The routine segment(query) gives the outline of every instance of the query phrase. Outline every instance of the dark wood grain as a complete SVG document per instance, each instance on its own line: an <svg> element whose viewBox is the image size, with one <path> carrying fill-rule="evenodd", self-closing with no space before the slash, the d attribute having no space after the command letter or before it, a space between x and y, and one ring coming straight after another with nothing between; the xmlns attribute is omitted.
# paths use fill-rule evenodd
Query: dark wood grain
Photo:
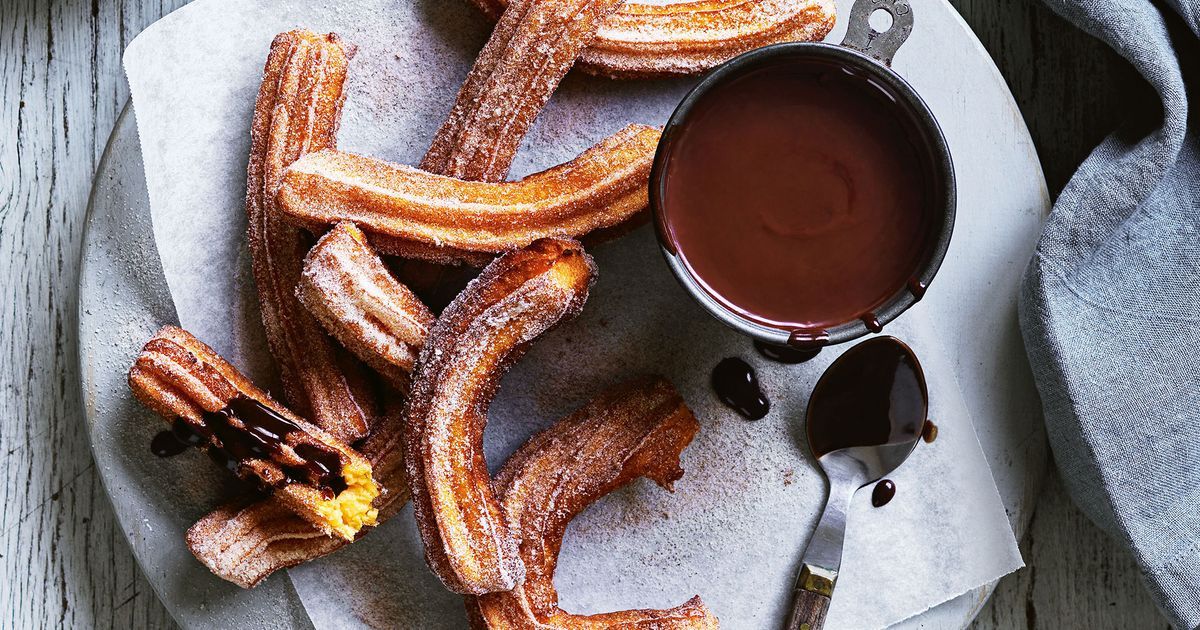
<svg viewBox="0 0 1200 630"><path fill-rule="evenodd" d="M784 630L823 630L831 599L827 596L798 588L794 592L791 611L787 620L784 625Z"/></svg>

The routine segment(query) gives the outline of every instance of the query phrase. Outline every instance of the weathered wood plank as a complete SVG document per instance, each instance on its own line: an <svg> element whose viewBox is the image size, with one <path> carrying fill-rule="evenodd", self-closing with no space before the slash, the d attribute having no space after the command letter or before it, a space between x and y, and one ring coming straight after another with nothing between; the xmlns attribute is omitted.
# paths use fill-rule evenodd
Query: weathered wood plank
<svg viewBox="0 0 1200 630"><path fill-rule="evenodd" d="M82 423L76 368L75 313L76 269L84 215L91 177L127 90L118 60L129 37L179 3L98 1L38 2L23 0L0 3L0 212L0 313L0 353L6 364L0 372L0 475L5 509L0 524L3 574L0 578L0 628L93 627L165 627L171 622L135 565L98 480Z"/></svg>
<svg viewBox="0 0 1200 630"><path fill-rule="evenodd" d="M1048 483L1022 546L1027 568L1002 580L991 600L976 619L973 630L1033 630L1037 628L1083 628L1099 630L1138 629L1169 629L1170 625L1160 613L1144 588L1132 557L1110 540L1070 503L1055 475Z"/></svg>

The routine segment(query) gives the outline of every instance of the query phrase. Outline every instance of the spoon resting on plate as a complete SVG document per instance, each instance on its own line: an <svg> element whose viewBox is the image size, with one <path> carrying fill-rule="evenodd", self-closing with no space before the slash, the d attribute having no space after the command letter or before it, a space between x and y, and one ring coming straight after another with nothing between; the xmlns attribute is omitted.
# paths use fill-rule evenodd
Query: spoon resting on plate
<svg viewBox="0 0 1200 630"><path fill-rule="evenodd" d="M830 491L825 509L804 553L785 630L819 630L823 625L840 567L848 512L852 497L857 490L888 475L905 461L921 438L928 412L928 394L924 375L916 356L908 346L895 337L882 336L860 343L847 351L831 364L815 386L807 410L807 441L814 456L829 481Z"/></svg>

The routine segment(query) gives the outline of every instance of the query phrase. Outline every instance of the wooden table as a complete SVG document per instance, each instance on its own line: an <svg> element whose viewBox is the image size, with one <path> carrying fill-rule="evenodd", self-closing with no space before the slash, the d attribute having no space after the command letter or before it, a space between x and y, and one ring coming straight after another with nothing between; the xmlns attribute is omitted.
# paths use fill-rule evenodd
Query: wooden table
<svg viewBox="0 0 1200 630"><path fill-rule="evenodd" d="M159 628L173 624L135 565L97 475L82 424L74 334L77 266L84 213L93 172L118 112L129 96L120 65L121 52L136 33L187 0L6 0L0 3L0 258L7 263L0 271L0 358L0 471L5 509L0 524L0 628L80 627ZM1079 162L1140 95L1126 88L1133 80L1132 72L1101 44L1072 29L1034 0L952 0L996 59L1022 107L1040 153L1052 194L1059 190ZM1132 559L1103 536L1067 499L1057 479L1049 480L1022 548L1029 567L1005 579L976 621L975 628L1114 628L1168 626L1142 589Z"/></svg>

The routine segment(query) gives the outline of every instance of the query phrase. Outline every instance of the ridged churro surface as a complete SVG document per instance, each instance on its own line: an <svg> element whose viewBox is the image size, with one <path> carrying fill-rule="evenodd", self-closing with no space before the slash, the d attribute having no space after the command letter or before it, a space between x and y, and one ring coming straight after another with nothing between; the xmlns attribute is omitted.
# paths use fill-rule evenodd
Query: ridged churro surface
<svg viewBox="0 0 1200 630"><path fill-rule="evenodd" d="M505 179L518 148L528 129L583 49L593 38L602 21L620 4L620 0L512 0L504 11L460 90L453 106L420 166L422 170L468 180L499 181Z"/></svg>
<svg viewBox="0 0 1200 630"><path fill-rule="evenodd" d="M700 428L696 419L670 383L660 377L643 377L611 388L583 407L532 438L508 460L493 481L506 516L520 542L519 551L526 569L525 581L510 592L465 597L468 615L475 630L523 630L541 628L572 630L615 628L655 630L717 628L717 620L697 597L668 610L631 610L591 615L575 615L559 609L553 577L568 522L597 499L643 476L667 489L683 475L679 457Z"/></svg>
<svg viewBox="0 0 1200 630"><path fill-rule="evenodd" d="M517 181L497 183L474 182L437 175L372 158L327 150L307 155L288 168L277 197L281 211L297 222L314 226L350 220L368 233L372 244L389 253L437 261L476 262L546 237L578 237L625 223L646 209L648 201L648 180L660 132L651 126L630 125L568 162Z"/></svg>
<svg viewBox="0 0 1200 630"><path fill-rule="evenodd" d="M245 588L251 588L276 571L312 560L333 552L350 543L346 540L328 536L289 510L275 497L260 499L249 497L228 504L206 515L188 530L186 540L193 555L219 577ZM360 446L360 451L371 463L374 475L384 491L375 501L378 525L388 520L407 502L409 495L403 472L402 424L401 401L396 397L373 428L372 433ZM365 535L374 528L363 528L357 537Z"/></svg>
<svg viewBox="0 0 1200 630"><path fill-rule="evenodd" d="M289 412L204 344L182 329L167 325L146 344L129 371L128 381L136 398L171 423L176 436L203 449L232 472L269 490L278 503L327 534L351 538L363 527L375 524L376 509L371 505L380 492L367 459L330 434Z"/></svg>
<svg viewBox="0 0 1200 630"><path fill-rule="evenodd" d="M365 436L379 405L364 367L334 343L294 297L303 259L313 242L311 236L284 220L275 205L275 194L287 166L306 153L335 147L352 48L334 34L323 35L300 29L279 34L272 43L255 107L247 179L246 207L252 264L266 338L280 371L286 401L298 412L339 438L352 442Z"/></svg>
<svg viewBox="0 0 1200 630"><path fill-rule="evenodd" d="M591 42L579 55L577 66L592 74L614 78L643 78L700 74L744 52L770 44L793 41L820 41L833 29L836 11L833 0L697 0L664 4L625 2L604 19ZM492 19L497 19L507 6L506 0L474 0L475 4Z"/></svg>
<svg viewBox="0 0 1200 630"><path fill-rule="evenodd" d="M297 297L330 334L365 363L386 378L402 393L408 393L412 368L434 321L434 315L407 287L396 280L371 248L364 234L353 223L340 223L323 236L306 257L301 278L297 288Z"/></svg>
<svg viewBox="0 0 1200 630"><path fill-rule="evenodd" d="M489 405L502 375L538 336L581 310L595 275L594 263L577 242L559 239L542 239L523 249L500 257L475 278L436 321L418 362L406 415L406 471L428 565L449 589L461 593L479 594L513 589L525 574L514 536L494 494L481 443Z"/></svg>

